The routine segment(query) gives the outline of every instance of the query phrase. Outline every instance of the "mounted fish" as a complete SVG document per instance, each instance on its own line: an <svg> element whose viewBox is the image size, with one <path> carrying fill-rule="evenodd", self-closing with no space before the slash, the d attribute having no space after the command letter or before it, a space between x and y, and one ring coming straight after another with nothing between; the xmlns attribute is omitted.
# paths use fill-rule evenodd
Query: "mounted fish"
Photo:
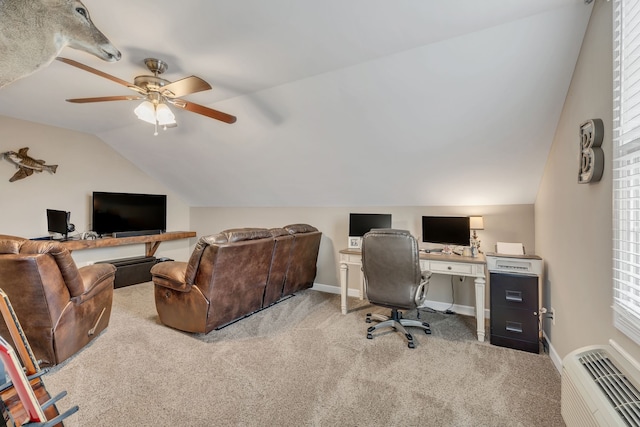
<svg viewBox="0 0 640 427"><path fill-rule="evenodd" d="M8 151L0 154L3 157L15 165L19 170L8 180L11 182L31 176L35 170L35 172L39 173L45 170L51 173L55 173L58 165L46 165L44 160L37 160L27 155L29 148L25 147L16 152L14 151Z"/></svg>

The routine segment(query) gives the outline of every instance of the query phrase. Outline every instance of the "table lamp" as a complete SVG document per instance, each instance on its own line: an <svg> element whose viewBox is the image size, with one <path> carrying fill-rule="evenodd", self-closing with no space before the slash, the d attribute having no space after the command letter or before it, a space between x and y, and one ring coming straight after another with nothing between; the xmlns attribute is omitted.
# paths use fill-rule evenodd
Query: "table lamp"
<svg viewBox="0 0 640 427"><path fill-rule="evenodd" d="M470 230L473 230L472 241L472 246L475 246L481 254L480 247L480 241L478 238L476 231L484 229L483 216L470 216L469 219L470 226Z"/></svg>

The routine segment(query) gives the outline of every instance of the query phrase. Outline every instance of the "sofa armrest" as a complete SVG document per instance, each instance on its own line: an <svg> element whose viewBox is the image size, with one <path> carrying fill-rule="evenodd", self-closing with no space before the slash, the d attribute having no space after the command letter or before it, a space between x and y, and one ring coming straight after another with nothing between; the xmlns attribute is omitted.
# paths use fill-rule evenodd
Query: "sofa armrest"
<svg viewBox="0 0 640 427"><path fill-rule="evenodd" d="M72 301L79 303L81 303L92 298L97 294L101 292L108 287L113 288L113 285L115 277L116 267L111 264L99 263L78 268L78 271L83 287L82 293L73 297Z"/></svg>
<svg viewBox="0 0 640 427"><path fill-rule="evenodd" d="M153 283L156 285L162 286L182 292L189 292L192 285L187 283L186 284L185 275L188 263L187 262L173 261L168 261L159 263L152 267L151 271Z"/></svg>

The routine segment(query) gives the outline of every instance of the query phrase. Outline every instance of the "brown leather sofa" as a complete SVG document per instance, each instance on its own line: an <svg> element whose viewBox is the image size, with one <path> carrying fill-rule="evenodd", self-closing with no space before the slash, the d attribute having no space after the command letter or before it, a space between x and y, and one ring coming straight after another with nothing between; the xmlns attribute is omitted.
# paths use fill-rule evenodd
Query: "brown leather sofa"
<svg viewBox="0 0 640 427"><path fill-rule="evenodd" d="M186 332L207 333L258 311L299 290L311 287L316 274L316 266L321 234L316 228L305 224L294 224L285 227L272 229L256 228L229 229L214 235L206 236L200 238L188 262L169 261L156 264L151 270L155 291L156 308L161 322L166 325Z"/></svg>
<svg viewBox="0 0 640 427"><path fill-rule="evenodd" d="M112 264L95 264L78 269L69 251L58 242L48 241L32 241L11 236L0 235L0 286L8 296L36 358L41 367L57 365L77 352L95 338L108 326L112 305L115 268ZM0 336L9 337L5 322L0 321Z"/></svg>

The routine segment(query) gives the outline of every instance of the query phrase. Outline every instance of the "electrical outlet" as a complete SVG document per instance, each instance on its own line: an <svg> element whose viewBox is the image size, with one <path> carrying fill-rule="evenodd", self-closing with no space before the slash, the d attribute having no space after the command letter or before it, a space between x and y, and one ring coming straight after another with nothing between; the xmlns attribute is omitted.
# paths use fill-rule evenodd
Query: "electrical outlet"
<svg viewBox="0 0 640 427"><path fill-rule="evenodd" d="M555 325L556 323L556 312L554 308L552 306L549 311L550 317L552 321L552 324Z"/></svg>

